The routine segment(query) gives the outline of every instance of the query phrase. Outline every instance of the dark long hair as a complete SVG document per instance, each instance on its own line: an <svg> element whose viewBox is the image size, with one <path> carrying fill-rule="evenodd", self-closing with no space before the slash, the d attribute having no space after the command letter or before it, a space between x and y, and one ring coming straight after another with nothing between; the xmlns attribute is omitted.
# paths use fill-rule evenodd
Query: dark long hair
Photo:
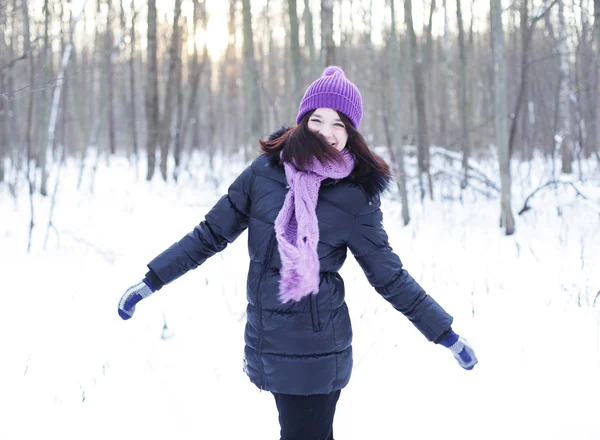
<svg viewBox="0 0 600 440"><path fill-rule="evenodd" d="M276 138L268 140L260 140L262 154L281 154L282 161L295 163L299 169L306 170L313 158L325 163L329 161L341 161L342 157L339 151L330 145L324 137L308 128L308 121L314 111L305 114L297 126L289 129ZM391 179L391 171L389 166L384 160L373 153L362 135L356 130L347 116L338 111L339 116L346 128L348 136L346 148L352 155L356 165L350 176L359 181L368 180L374 172L386 180Z"/></svg>

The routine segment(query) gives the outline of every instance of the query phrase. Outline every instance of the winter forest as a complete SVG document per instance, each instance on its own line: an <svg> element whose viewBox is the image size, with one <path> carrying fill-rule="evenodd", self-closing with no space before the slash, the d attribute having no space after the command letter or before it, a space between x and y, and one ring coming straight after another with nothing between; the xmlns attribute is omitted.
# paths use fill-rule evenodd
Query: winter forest
<svg viewBox="0 0 600 440"><path fill-rule="evenodd" d="M600 0L64 0L0 0L0 279L0 395L1 439L66 438L278 439L277 413L271 397L250 384L242 371L248 254L245 235L197 269L151 297L127 323L116 315L120 295L144 275L148 261L198 224L235 178L259 153L258 141L283 126L293 126L304 90L328 65L338 65L361 91L365 113L360 129L374 151L392 166L395 181L383 199L384 224L391 244L415 279L454 316L456 328L474 345L481 363L471 372L460 371L449 354L426 342L410 323L378 296L351 255L342 270L354 329L354 369L352 382L342 394L334 424L337 439L600 439L600 133Z"/></svg>

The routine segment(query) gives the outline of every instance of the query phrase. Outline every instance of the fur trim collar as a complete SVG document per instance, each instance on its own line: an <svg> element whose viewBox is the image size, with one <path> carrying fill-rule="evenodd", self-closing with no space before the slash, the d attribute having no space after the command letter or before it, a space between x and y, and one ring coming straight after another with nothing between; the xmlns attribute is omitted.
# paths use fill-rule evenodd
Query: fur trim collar
<svg viewBox="0 0 600 440"><path fill-rule="evenodd" d="M379 172L374 172L369 175L359 178L354 176L350 176L344 179L352 181L358 184L363 190L370 200L378 197L389 188L392 180L392 176L386 176ZM267 156L269 163L273 166L284 168L280 162L279 153L269 153ZM281 136L291 128L289 127L283 126L268 136L268 140L273 140ZM323 185L329 184L328 179L323 182Z"/></svg>

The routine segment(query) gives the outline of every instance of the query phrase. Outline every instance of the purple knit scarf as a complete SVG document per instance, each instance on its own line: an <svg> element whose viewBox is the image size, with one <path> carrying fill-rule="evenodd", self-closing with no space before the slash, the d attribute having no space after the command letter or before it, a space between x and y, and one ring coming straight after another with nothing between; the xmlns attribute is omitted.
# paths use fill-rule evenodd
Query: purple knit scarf
<svg viewBox="0 0 600 440"><path fill-rule="evenodd" d="M319 289L319 274L320 266L317 250L319 238L318 220L316 214L316 208L321 182L327 178L341 179L347 177L354 168L354 162L351 154L344 150L342 152L343 162L332 162L324 164L314 159L308 171L299 171L292 163L284 162L285 173L289 188L283 205L275 221L275 229L282 266L280 273L281 277L279 297L282 302L297 301L312 293L317 293Z"/></svg>

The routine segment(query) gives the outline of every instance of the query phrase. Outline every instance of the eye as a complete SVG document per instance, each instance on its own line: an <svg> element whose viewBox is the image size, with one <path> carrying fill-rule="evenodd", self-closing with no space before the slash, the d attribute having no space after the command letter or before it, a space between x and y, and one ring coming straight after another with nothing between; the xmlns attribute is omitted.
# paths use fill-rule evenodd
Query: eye
<svg viewBox="0 0 600 440"><path fill-rule="evenodd" d="M312 117L309 121L311 122L320 123L322 122L318 119L312 119Z"/></svg>
<svg viewBox="0 0 600 440"><path fill-rule="evenodd" d="M335 126L338 127L345 128L345 125L341 123L336 123Z"/></svg>

